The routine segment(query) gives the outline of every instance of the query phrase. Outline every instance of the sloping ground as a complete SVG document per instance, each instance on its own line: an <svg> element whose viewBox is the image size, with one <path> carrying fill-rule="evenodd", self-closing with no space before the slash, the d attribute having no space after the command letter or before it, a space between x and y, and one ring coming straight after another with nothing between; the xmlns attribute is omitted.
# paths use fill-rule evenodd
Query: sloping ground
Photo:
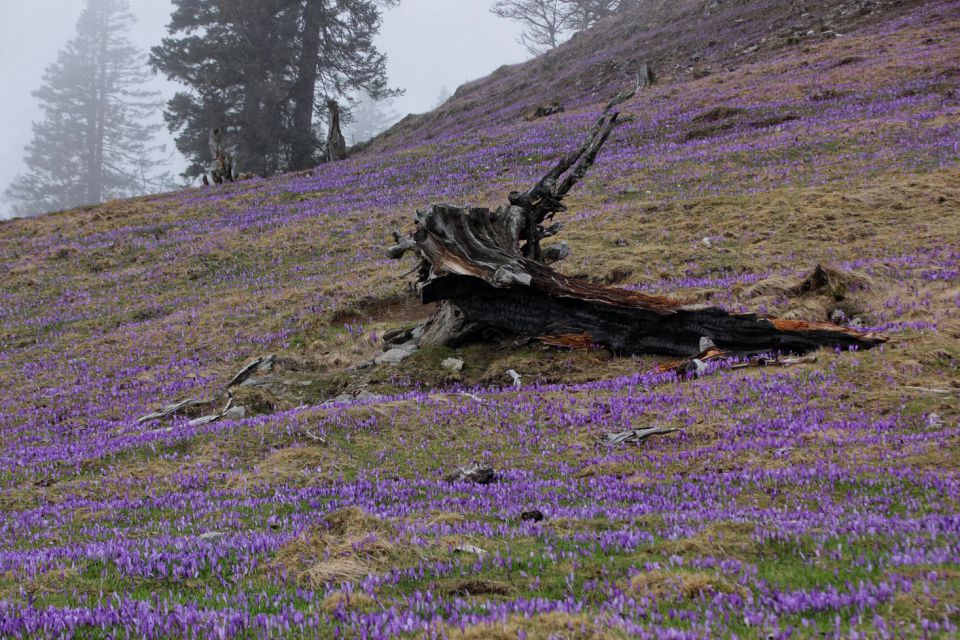
<svg viewBox="0 0 960 640"><path fill-rule="evenodd" d="M556 103L570 107L590 105L610 97L611 87L634 75L643 64L649 64L663 82L684 82L734 70L775 54L805 55L826 41L845 38L848 33L888 22L892 16L905 15L922 3L915 0L830 0L814 2L785 2L777 0L648 0L641 8L609 19L594 29L576 35L569 42L528 63L502 67L488 77L461 86L446 104L427 114L410 116L370 144L376 150L392 149L449 135L449 129L478 128L520 119L538 107ZM937 21L949 14L934 10L924 14L925 19ZM849 56L832 59L832 63L853 62Z"/></svg>
<svg viewBox="0 0 960 640"><path fill-rule="evenodd" d="M511 189L528 185L591 124L599 106L587 100L560 116L528 123L510 115L484 127L452 126L429 142L415 140L312 172L0 224L0 635L256 636L548 637L865 635L950 636L960 623L960 501L958 399L960 316L960 2L903 3L843 37L763 51L736 69L665 81L626 106L637 118L619 130L564 217L574 254L563 269L645 290L816 320L838 310L892 337L887 348L864 354L822 352L814 366L751 372L725 370L685 385L651 372L653 360L613 360L596 353L465 348L462 374L442 373L437 363L454 352L423 353L394 369L344 370L376 353L381 332L426 312L408 303L396 266L381 256L390 228L406 225L414 208L438 199L495 204ZM279 371L305 386L286 411L192 427L185 417L137 424L137 417L175 398L212 396L251 356L280 352ZM855 274L854 286L796 297L790 288L819 261ZM482 487L444 481L450 467L474 460L497 467L499 481ZM608 447L604 433L654 426L683 428L639 447ZM362 387L389 397L324 406L319 402ZM507 367L525 374L524 390L503 389ZM465 542L489 553L454 553ZM475 396L459 396L459 379ZM544 521L520 519L536 509Z"/></svg>

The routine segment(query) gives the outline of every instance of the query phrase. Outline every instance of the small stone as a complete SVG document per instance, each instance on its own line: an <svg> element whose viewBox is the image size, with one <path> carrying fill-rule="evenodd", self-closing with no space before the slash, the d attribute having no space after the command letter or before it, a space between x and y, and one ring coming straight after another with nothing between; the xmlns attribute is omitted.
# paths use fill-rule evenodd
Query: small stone
<svg viewBox="0 0 960 640"><path fill-rule="evenodd" d="M222 418L229 420L243 420L246 416L246 408L243 406L236 406L232 407L222 414Z"/></svg>
<svg viewBox="0 0 960 640"><path fill-rule="evenodd" d="M393 348L380 355L375 358L375 363L379 365L388 364L398 364L410 357L416 352L416 348L410 348L406 346Z"/></svg>
<svg viewBox="0 0 960 640"><path fill-rule="evenodd" d="M448 358L442 361L441 366L444 369L458 372L462 370L465 362L461 359L455 358Z"/></svg>
<svg viewBox="0 0 960 640"><path fill-rule="evenodd" d="M701 242L704 246L708 248L712 248L713 247L713 243L709 237L704 237Z"/></svg>
<svg viewBox="0 0 960 640"><path fill-rule="evenodd" d="M544 520L545 516L541 511L535 509L521 513L520 520L523 521L527 521L540 522Z"/></svg>
<svg viewBox="0 0 960 640"><path fill-rule="evenodd" d="M469 482L482 485L492 484L496 479L496 471L491 467L481 466L475 463L473 464L459 468L445 479L449 482Z"/></svg>
<svg viewBox="0 0 960 640"><path fill-rule="evenodd" d="M705 352L711 349L715 349L716 345L714 341L708 337L704 336L700 338L699 347L701 353Z"/></svg>
<svg viewBox="0 0 960 640"><path fill-rule="evenodd" d="M463 544L453 549L454 553L461 553L472 554L482 558L484 556L488 553L486 550L482 549L471 544Z"/></svg>
<svg viewBox="0 0 960 640"><path fill-rule="evenodd" d="M858 330L862 330L865 326L864 322L861 318L857 317L850 321L848 326L853 329Z"/></svg>
<svg viewBox="0 0 960 640"><path fill-rule="evenodd" d="M709 367L707 363L695 357L688 365L687 369L689 373L699 378L705 376L709 371Z"/></svg>
<svg viewBox="0 0 960 640"><path fill-rule="evenodd" d="M932 429L939 428L944 424L943 418L935 413L930 413L927 418L927 427Z"/></svg>
<svg viewBox="0 0 960 640"><path fill-rule="evenodd" d="M213 531L211 532L206 532L200 535L199 539L206 541L212 542L216 542L221 540L225 537L225 533Z"/></svg>
<svg viewBox="0 0 960 640"><path fill-rule="evenodd" d="M356 399L360 401L375 401L382 400L384 397L370 392L365 389L357 394Z"/></svg>

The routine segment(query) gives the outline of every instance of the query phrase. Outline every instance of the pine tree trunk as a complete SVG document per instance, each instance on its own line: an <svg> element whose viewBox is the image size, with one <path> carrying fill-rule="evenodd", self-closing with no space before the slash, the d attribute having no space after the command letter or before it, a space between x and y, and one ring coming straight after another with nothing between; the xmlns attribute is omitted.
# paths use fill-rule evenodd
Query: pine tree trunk
<svg viewBox="0 0 960 640"><path fill-rule="evenodd" d="M109 35L106 15L100 10L96 16L94 73L91 82L89 101L87 108L87 161L85 181L85 204L96 204L103 201L104 124L107 95L107 47Z"/></svg>
<svg viewBox="0 0 960 640"><path fill-rule="evenodd" d="M320 42L320 28L323 15L323 7L321 2L309 1L304 5L303 16L302 49L298 66L298 77L293 92L294 105L293 120L295 135L291 157L291 169L296 170L308 169L313 166L316 146L313 131L313 123Z"/></svg>
<svg viewBox="0 0 960 640"><path fill-rule="evenodd" d="M97 70L98 80L98 90L96 94L96 110L97 114L94 144L95 155L93 180L91 186L91 203L101 203L104 199L104 189L105 135L107 112L109 97L109 81L108 77L109 69L107 52L109 35L108 15L101 15L101 33L99 33Z"/></svg>

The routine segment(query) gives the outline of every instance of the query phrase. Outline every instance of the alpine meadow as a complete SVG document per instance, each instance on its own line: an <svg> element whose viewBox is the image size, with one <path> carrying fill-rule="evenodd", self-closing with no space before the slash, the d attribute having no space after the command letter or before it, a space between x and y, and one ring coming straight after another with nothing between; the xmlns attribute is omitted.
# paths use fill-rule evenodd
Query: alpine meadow
<svg viewBox="0 0 960 640"><path fill-rule="evenodd" d="M433 639L954 638L960 633L960 0L688 0L484 2L505 28L516 28L530 59L465 83L432 111L398 118L401 95L377 33L406 0L173 0L167 29L148 50L129 44L125 0L86 0L86 21L38 86L42 109L11 212L59 211L0 223L0 638L429 638ZM162 118L192 183L176 190L156 150L161 134L149 114ZM152 70L180 87L163 101L140 82Z"/></svg>

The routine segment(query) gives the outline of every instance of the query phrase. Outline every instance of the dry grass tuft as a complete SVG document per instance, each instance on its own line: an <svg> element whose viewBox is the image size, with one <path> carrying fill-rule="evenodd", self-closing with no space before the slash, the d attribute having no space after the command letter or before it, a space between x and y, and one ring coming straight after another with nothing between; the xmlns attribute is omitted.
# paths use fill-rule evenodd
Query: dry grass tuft
<svg viewBox="0 0 960 640"><path fill-rule="evenodd" d="M459 524L465 522L466 518L462 514L451 512L436 512L430 514L427 522L428 526L432 526L440 524Z"/></svg>
<svg viewBox="0 0 960 640"><path fill-rule="evenodd" d="M513 594L515 591L514 587L508 583L498 581L475 578L458 580L449 585L445 585L442 590L445 594L452 595L457 595L465 597L485 595L496 595L505 596Z"/></svg>
<svg viewBox="0 0 960 640"><path fill-rule="evenodd" d="M378 606L376 600L363 593L345 593L341 591L335 591L326 597L321 604L321 609L325 612L329 614L342 609L349 611L356 610L365 611L374 609Z"/></svg>
<svg viewBox="0 0 960 640"><path fill-rule="evenodd" d="M862 310L870 307L858 299L874 288L874 281L866 275L818 265L814 270L799 282L780 276L772 277L758 282L744 290L740 297L751 300L751 305L763 304L771 308L778 309L777 315L786 320L811 320L816 321L829 320L832 313L837 309L849 318L862 314Z"/></svg>
<svg viewBox="0 0 960 640"><path fill-rule="evenodd" d="M704 572L672 572L660 570L654 570L639 575L633 578L630 583L631 588L658 601L666 599L677 600L689 600L715 593L738 593L745 596L747 592L745 588L722 577Z"/></svg>
<svg viewBox="0 0 960 640"><path fill-rule="evenodd" d="M268 456L255 466L252 473L232 478L229 484L236 485L248 482L267 481L281 483L307 479L316 480L318 476L332 477L332 473L328 473L327 469L329 460L326 453L317 447L307 446L293 446L272 451Z"/></svg>
<svg viewBox="0 0 960 640"><path fill-rule="evenodd" d="M279 550L274 559L273 568L278 571L285 569L292 575L297 583L313 587L339 582L355 582L376 571L391 557L396 554L397 548L388 538L391 532L390 527L381 520L354 507L330 513L324 520L326 525L311 530Z"/></svg>
<svg viewBox="0 0 960 640"><path fill-rule="evenodd" d="M330 533L337 536L354 536L374 532L384 532L389 530L382 520L369 514L357 507L349 507L328 514L324 519Z"/></svg>
<svg viewBox="0 0 960 640"><path fill-rule="evenodd" d="M748 559L757 555L758 549L758 543L752 538L756 528L753 523L718 522L709 525L699 533L691 537L674 541L667 541L661 544L660 551L666 555L732 557L743 559Z"/></svg>

